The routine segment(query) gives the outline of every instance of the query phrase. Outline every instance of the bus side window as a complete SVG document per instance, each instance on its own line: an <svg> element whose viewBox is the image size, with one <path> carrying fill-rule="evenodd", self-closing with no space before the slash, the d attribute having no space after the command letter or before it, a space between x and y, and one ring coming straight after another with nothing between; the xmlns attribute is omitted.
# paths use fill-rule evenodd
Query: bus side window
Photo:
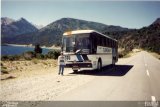
<svg viewBox="0 0 160 107"><path fill-rule="evenodd" d="M111 46L113 49L113 40L111 40Z"/></svg>
<svg viewBox="0 0 160 107"><path fill-rule="evenodd" d="M112 39L112 46L114 49L114 41Z"/></svg>
<svg viewBox="0 0 160 107"><path fill-rule="evenodd" d="M111 47L111 41L112 40L108 39L108 47Z"/></svg>
<svg viewBox="0 0 160 107"><path fill-rule="evenodd" d="M102 45L100 43L100 39L101 41L100 37L97 37L100 35L96 35L97 41L96 39L97 45L98 46Z"/></svg>
<svg viewBox="0 0 160 107"><path fill-rule="evenodd" d="M110 38L110 46L112 49L112 40Z"/></svg>
<svg viewBox="0 0 160 107"><path fill-rule="evenodd" d="M106 47L108 47L108 38L106 38Z"/></svg>
<svg viewBox="0 0 160 107"><path fill-rule="evenodd" d="M100 35L100 42L99 40L100 46L103 46L103 39Z"/></svg>
<svg viewBox="0 0 160 107"><path fill-rule="evenodd" d="M115 48L115 41L113 41L113 48Z"/></svg>
<svg viewBox="0 0 160 107"><path fill-rule="evenodd" d="M104 41L104 45L106 48L106 38L104 36L103 41Z"/></svg>
<svg viewBox="0 0 160 107"><path fill-rule="evenodd" d="M103 46L106 46L106 40L104 36L103 39Z"/></svg>
<svg viewBox="0 0 160 107"><path fill-rule="evenodd" d="M114 46L114 41L112 39L112 49Z"/></svg>
<svg viewBox="0 0 160 107"><path fill-rule="evenodd" d="M91 51L93 52L90 52L94 54L95 52L96 54L97 48L98 41L96 39L96 34L95 33L91 33L91 38L92 44L91 42L92 46L92 50Z"/></svg>

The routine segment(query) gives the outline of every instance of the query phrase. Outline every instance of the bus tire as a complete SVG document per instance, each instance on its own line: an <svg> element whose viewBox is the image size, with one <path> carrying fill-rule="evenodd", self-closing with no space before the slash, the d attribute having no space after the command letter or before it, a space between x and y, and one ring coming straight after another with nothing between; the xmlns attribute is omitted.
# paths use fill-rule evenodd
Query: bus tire
<svg viewBox="0 0 160 107"><path fill-rule="evenodd" d="M115 66L115 63L116 61L114 56L112 59L112 66Z"/></svg>
<svg viewBox="0 0 160 107"><path fill-rule="evenodd" d="M77 73L79 71L77 70L73 70L74 73Z"/></svg>
<svg viewBox="0 0 160 107"><path fill-rule="evenodd" d="M97 69L99 71L103 70L102 69L102 61L100 60L98 60Z"/></svg>

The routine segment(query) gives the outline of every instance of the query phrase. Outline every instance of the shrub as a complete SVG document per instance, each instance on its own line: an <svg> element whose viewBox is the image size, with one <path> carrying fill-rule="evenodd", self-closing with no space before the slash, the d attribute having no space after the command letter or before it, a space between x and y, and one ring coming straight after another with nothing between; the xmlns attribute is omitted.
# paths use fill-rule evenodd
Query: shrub
<svg viewBox="0 0 160 107"><path fill-rule="evenodd" d="M45 65L49 65L45 62L41 62Z"/></svg>
<svg viewBox="0 0 160 107"><path fill-rule="evenodd" d="M2 66L1 68L1 72L4 74L9 74L7 68L7 67Z"/></svg>
<svg viewBox="0 0 160 107"><path fill-rule="evenodd" d="M12 58L13 56L13 60L19 60L23 57L20 55L13 55Z"/></svg>
<svg viewBox="0 0 160 107"><path fill-rule="evenodd" d="M7 55L5 55L1 57L1 59L2 61L7 60L9 59Z"/></svg>
<svg viewBox="0 0 160 107"><path fill-rule="evenodd" d="M124 50L118 53L120 59L121 58L122 58L126 56L129 52L129 51Z"/></svg>
<svg viewBox="0 0 160 107"><path fill-rule="evenodd" d="M34 59L31 61L35 64L38 64L39 62L39 60L35 59Z"/></svg>
<svg viewBox="0 0 160 107"><path fill-rule="evenodd" d="M41 54L37 53L36 56L37 59L44 59L45 58L43 54Z"/></svg>
<svg viewBox="0 0 160 107"><path fill-rule="evenodd" d="M2 68L3 64L1 61L1 66Z"/></svg>
<svg viewBox="0 0 160 107"><path fill-rule="evenodd" d="M5 55L1 57L1 60L4 60L2 61L7 60L11 61L18 60L22 57L19 55Z"/></svg>
<svg viewBox="0 0 160 107"><path fill-rule="evenodd" d="M60 56L60 51L56 50L52 51L49 51L47 55L47 58L52 58L50 59L54 58L52 59L58 59L59 54Z"/></svg>
<svg viewBox="0 0 160 107"><path fill-rule="evenodd" d="M28 51L24 53L23 54L24 59L29 60L30 60L35 57L35 53L32 51Z"/></svg>
<svg viewBox="0 0 160 107"><path fill-rule="evenodd" d="M1 69L1 72L4 74L9 74L8 70L4 69Z"/></svg>
<svg viewBox="0 0 160 107"><path fill-rule="evenodd" d="M2 65L1 69L7 69L7 67L3 66Z"/></svg>

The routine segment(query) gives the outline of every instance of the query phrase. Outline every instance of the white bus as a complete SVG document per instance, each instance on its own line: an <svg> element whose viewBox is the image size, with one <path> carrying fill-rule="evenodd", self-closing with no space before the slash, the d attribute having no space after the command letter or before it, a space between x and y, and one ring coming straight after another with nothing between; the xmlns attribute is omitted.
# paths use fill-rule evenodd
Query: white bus
<svg viewBox="0 0 160 107"><path fill-rule="evenodd" d="M113 39L110 37L93 30L75 30L77 31L72 31L66 32L63 34L62 41L62 49L64 56L65 54L66 61L65 61L67 69L68 68L72 68L74 72L77 72L79 70L89 70L98 69L100 72L102 67L113 64L114 65L118 60L118 45L117 40Z"/></svg>

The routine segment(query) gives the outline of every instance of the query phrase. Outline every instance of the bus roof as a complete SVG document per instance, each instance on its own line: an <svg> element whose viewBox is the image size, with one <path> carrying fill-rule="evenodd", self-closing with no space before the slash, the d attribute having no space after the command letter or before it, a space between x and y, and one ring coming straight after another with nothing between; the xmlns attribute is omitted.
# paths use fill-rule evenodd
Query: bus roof
<svg viewBox="0 0 160 107"><path fill-rule="evenodd" d="M104 36L111 39L115 41L118 41L110 37L99 32L94 30L76 30L74 31L69 31L64 33L63 35L65 36L74 34L78 34L89 33L93 33L94 32Z"/></svg>
<svg viewBox="0 0 160 107"><path fill-rule="evenodd" d="M74 31L69 31L64 33L63 35L78 34L87 33L91 33L95 31L93 30L76 30Z"/></svg>

